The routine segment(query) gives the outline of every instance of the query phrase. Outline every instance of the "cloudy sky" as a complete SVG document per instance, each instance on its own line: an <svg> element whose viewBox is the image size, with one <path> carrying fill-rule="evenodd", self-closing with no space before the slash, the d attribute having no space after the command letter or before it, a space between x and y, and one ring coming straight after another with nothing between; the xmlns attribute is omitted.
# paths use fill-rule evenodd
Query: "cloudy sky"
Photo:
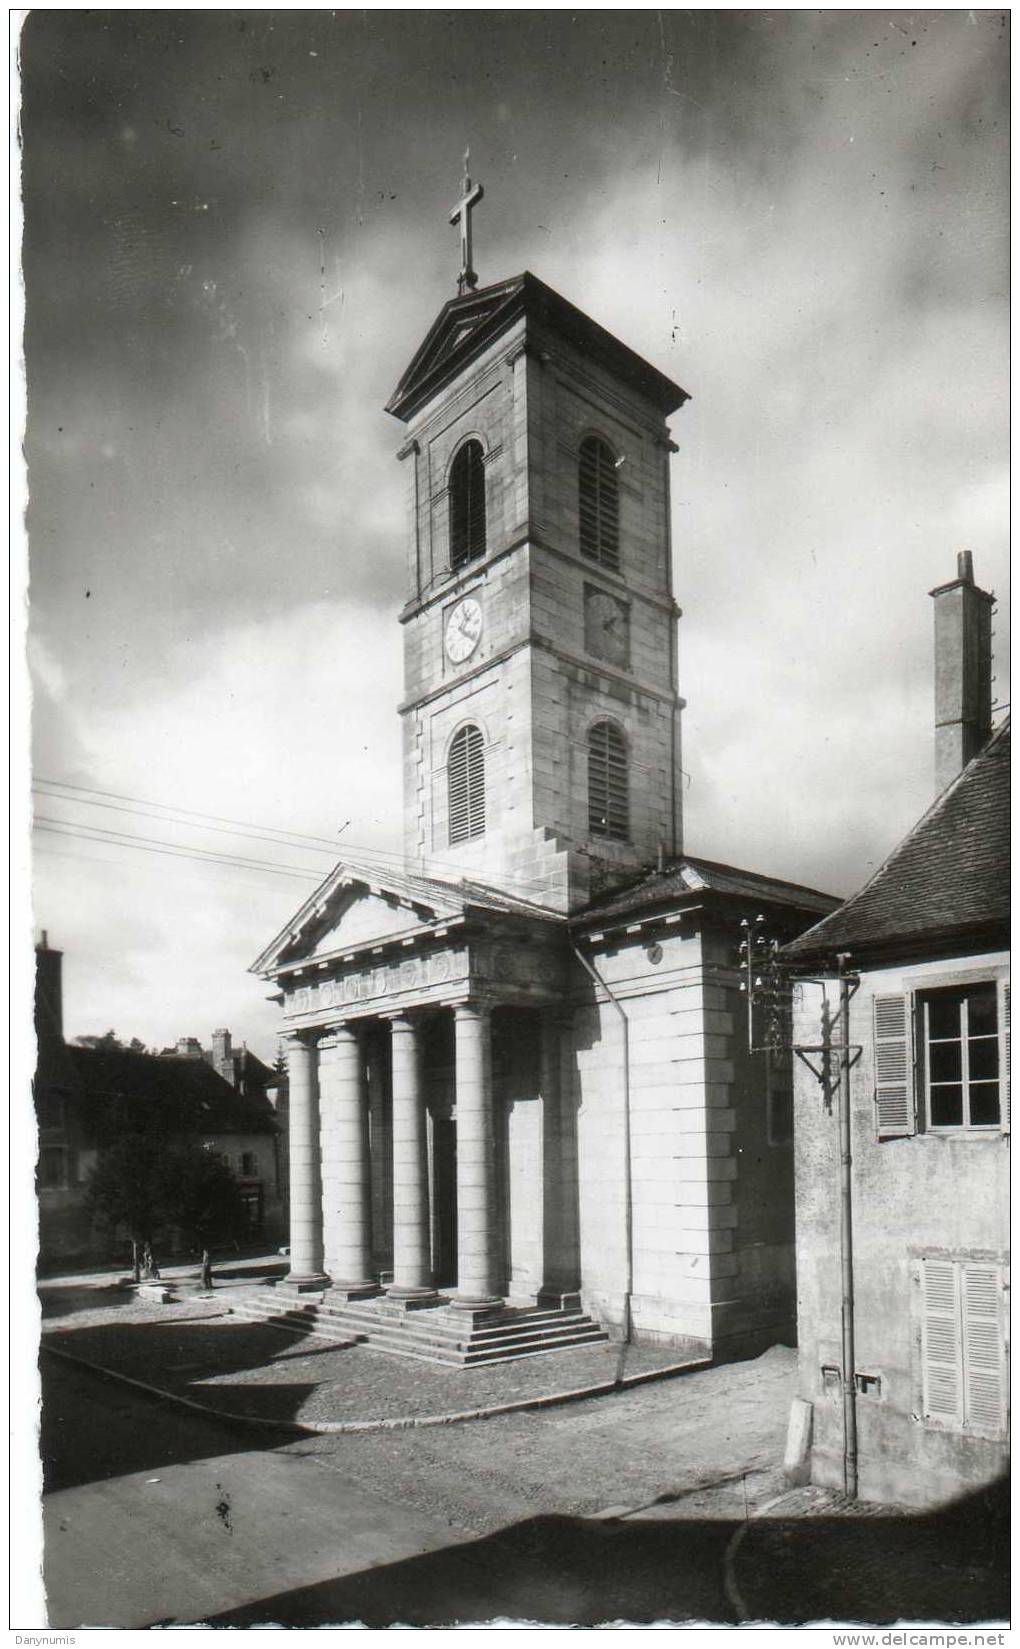
<svg viewBox="0 0 1020 1649"><path fill-rule="evenodd" d="M686 387L693 399L674 419L673 520L685 714L687 839L690 850L846 893L862 881L931 799L931 587L953 576L957 549L972 549L978 581L997 592L995 696L1008 700L1006 581L1007 16L997 11L34 12L21 33L30 575L35 800L34 920L64 952L67 1034L116 1029L159 1045L224 1024L271 1058L277 1013L246 968L337 857L337 839L387 855L399 853L403 476L393 457L402 429L380 409L439 308L455 291L459 242L448 224L466 144L486 198L476 217L476 262L484 285L528 267Z"/></svg>

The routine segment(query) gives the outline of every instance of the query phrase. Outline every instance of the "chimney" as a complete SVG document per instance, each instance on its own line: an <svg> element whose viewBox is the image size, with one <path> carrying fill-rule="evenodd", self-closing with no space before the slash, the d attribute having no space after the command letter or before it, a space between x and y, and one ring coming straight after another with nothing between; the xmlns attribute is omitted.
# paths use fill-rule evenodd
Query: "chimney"
<svg viewBox="0 0 1020 1649"><path fill-rule="evenodd" d="M936 794L941 794L989 739L992 724L991 659L991 616L995 597L974 585L971 551L961 551L957 557L957 576L953 581L929 591L934 601L935 667L935 762Z"/></svg>
<svg viewBox="0 0 1020 1649"><path fill-rule="evenodd" d="M49 948L47 935L44 929L41 942L36 948L36 969L34 1019L37 1041L41 1051L44 1046L63 1045L62 998L62 952Z"/></svg>
<svg viewBox="0 0 1020 1649"><path fill-rule="evenodd" d="M213 1031L212 1036L211 1063L216 1072L225 1080L234 1085L234 1068L231 1033L229 1029L221 1028Z"/></svg>

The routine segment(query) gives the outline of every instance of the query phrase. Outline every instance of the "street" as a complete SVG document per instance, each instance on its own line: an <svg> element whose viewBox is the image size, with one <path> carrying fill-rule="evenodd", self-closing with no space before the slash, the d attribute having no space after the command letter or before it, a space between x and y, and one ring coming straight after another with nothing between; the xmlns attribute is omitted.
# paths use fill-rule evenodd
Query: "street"
<svg viewBox="0 0 1020 1649"><path fill-rule="evenodd" d="M783 1427L789 1358L762 1362L753 1395L746 1366L712 1372L717 1386L732 1386L732 1441L707 1427L708 1405L720 1401L709 1385L675 1381L561 1409L504 1416L478 1424L295 1440L291 1434L255 1433L178 1409L43 1355L46 1577L52 1626L275 1621L299 1626L360 1619L376 1625L510 1617L582 1622L618 1618L733 1618L723 1590L723 1557L735 1518L775 1489L776 1431ZM694 1491L691 1520L631 1524L592 1517L604 1508L645 1505Z"/></svg>
<svg viewBox="0 0 1020 1649"><path fill-rule="evenodd" d="M204 1417L43 1353L46 1576L50 1627L211 1624L222 1626L347 1624L430 1626L504 1619L587 1625L616 1621L800 1622L829 1619L876 1624L898 1620L1001 1621L1008 1613L1008 1529L1005 1485L975 1494L942 1511L909 1517L884 1507L783 1497L784 1511L769 1510L784 1485L780 1466L793 1354L778 1347L763 1357L564 1406L419 1429L303 1437Z"/></svg>

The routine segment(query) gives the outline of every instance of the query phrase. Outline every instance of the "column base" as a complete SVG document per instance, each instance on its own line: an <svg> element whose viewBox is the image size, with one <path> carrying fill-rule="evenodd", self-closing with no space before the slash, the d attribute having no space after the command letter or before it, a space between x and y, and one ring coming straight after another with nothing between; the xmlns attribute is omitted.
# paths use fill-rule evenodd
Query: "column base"
<svg viewBox="0 0 1020 1649"><path fill-rule="evenodd" d="M279 1289L283 1289L300 1293L322 1291L330 1285L331 1278L324 1272L304 1273L295 1273L291 1272L279 1280L275 1286Z"/></svg>
<svg viewBox="0 0 1020 1649"><path fill-rule="evenodd" d="M428 1307L438 1303L439 1297L438 1293L434 1288L427 1286L418 1287L405 1285L390 1284L385 1291L387 1300L406 1310Z"/></svg>
<svg viewBox="0 0 1020 1649"><path fill-rule="evenodd" d="M536 1294L536 1304L539 1308L576 1311L581 1309L581 1296L578 1290L561 1291L550 1287L544 1287Z"/></svg>
<svg viewBox="0 0 1020 1649"><path fill-rule="evenodd" d="M358 1282L333 1282L328 1289L326 1297L327 1303L331 1301L342 1303L372 1298L381 1294L378 1284L370 1280Z"/></svg>
<svg viewBox="0 0 1020 1649"><path fill-rule="evenodd" d="M505 1308L505 1302L502 1296L464 1296L454 1295L449 1298L448 1309L462 1318L469 1318L474 1322L483 1321L501 1316Z"/></svg>

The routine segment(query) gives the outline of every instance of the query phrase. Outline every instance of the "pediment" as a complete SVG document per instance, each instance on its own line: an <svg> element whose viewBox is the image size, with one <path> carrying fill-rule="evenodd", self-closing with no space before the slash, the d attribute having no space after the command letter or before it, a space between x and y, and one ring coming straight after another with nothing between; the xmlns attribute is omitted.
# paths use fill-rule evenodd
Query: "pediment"
<svg viewBox="0 0 1020 1649"><path fill-rule="evenodd" d="M251 972L266 975L307 962L362 952L401 938L413 939L432 931L438 923L463 914L462 902L409 878L380 876L340 864L252 966Z"/></svg>
<svg viewBox="0 0 1020 1649"><path fill-rule="evenodd" d="M386 410L401 418L409 416L423 397L441 384L467 360L476 348L498 334L502 326L514 317L514 301L523 289L523 276L450 300L440 312L387 404Z"/></svg>

